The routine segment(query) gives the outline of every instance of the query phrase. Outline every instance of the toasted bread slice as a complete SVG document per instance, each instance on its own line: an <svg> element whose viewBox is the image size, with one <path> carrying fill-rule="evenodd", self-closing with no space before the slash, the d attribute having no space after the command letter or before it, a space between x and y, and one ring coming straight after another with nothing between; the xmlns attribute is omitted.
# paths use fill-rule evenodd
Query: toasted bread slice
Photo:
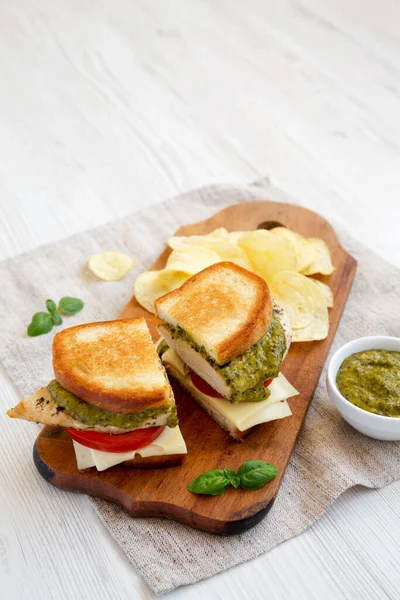
<svg viewBox="0 0 400 600"><path fill-rule="evenodd" d="M173 394L164 370L155 348L144 317L88 324L65 329L56 335L53 342L53 367L56 378L60 385L83 400L104 410L126 413L137 412L152 408L171 407L174 403Z"/></svg>
<svg viewBox="0 0 400 600"><path fill-rule="evenodd" d="M159 298L155 303L156 312L159 318L173 327L181 327L197 345L203 347L210 357L220 365L224 364L239 355L262 338L271 323L272 315L272 303L268 286L264 280L249 271L229 262L221 262L207 268L193 276L179 288Z"/></svg>
<svg viewBox="0 0 400 600"><path fill-rule="evenodd" d="M126 433L131 430L109 425L97 425L89 426L82 423L74 418L67 412L58 406L55 402L47 388L43 387L30 396L20 401L17 406L7 411L9 417L30 421L46 425L69 427L80 430L90 430L112 434L121 434ZM156 425L166 425L168 420L168 412L159 415L156 420L150 419L148 423L141 424L141 428L150 427Z"/></svg>

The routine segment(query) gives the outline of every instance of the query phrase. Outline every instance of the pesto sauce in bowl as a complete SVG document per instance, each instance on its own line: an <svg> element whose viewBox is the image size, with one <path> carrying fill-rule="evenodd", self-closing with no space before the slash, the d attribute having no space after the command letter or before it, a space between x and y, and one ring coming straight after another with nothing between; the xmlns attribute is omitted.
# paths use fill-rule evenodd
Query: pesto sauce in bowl
<svg viewBox="0 0 400 600"><path fill-rule="evenodd" d="M374 349L356 353L351 355L344 360L337 373L336 384L341 394L351 403L364 410L382 416L400 418L400 352Z"/></svg>

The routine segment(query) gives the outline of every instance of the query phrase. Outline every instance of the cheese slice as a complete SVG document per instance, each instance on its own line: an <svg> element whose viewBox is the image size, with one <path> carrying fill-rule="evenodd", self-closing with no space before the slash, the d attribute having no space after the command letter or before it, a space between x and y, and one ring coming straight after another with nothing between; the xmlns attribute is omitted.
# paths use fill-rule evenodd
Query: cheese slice
<svg viewBox="0 0 400 600"><path fill-rule="evenodd" d="M234 410L245 403L240 403L237 405L233 405L225 400L208 397L209 403L213 405L240 431L244 431L256 425L267 422L284 418L292 415L291 410L286 400L282 400L261 408L256 412L250 412L250 410L248 415L245 410L239 411ZM246 403L248 405L257 403ZM261 401L259 404L265 404Z"/></svg>
<svg viewBox="0 0 400 600"><path fill-rule="evenodd" d="M150 444L142 448L128 452L122 453L113 453L90 449L73 440L78 469L83 470L95 466L99 472L128 460L132 460L137 454L144 458L152 456L160 456L176 454L187 454L187 448L179 427L179 426L172 428L166 427L159 437Z"/></svg>
<svg viewBox="0 0 400 600"><path fill-rule="evenodd" d="M188 388L193 390L210 404L222 415L241 431L244 431L258 424L278 419L284 418L292 414L289 406L286 400L289 398L299 394L299 393L289 382L281 372L272 382L268 388L272 394L265 401L257 402L241 402L237 404L233 404L225 399L215 398L200 391L193 383L190 377L190 370L174 350L168 349L162 356L162 361L170 364L181 376L185 378L185 384Z"/></svg>

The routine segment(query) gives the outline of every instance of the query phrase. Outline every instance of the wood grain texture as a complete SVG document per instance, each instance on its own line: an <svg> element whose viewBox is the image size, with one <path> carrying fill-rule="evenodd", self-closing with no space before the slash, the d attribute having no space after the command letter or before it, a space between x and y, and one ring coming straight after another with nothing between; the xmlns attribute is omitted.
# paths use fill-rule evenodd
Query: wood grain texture
<svg viewBox="0 0 400 600"><path fill-rule="evenodd" d="M42 476L57 487L101 497L115 502L133 516L153 516L170 518L204 531L221 534L238 534L254 526L266 515L276 497L332 342L355 274L356 262L341 246L333 229L325 219L313 212L295 205L272 202L250 202L229 206L203 222L181 227L175 234L180 235L205 234L222 225L230 231L251 230L268 227L270 223L279 223L307 237L320 237L328 244L335 270L332 276L322 278L332 289L334 296L334 306L330 311L330 325L328 337L323 341L292 344L282 371L300 394L290 401L292 417L257 426L243 443L236 442L211 419L190 397L182 388L173 384L181 430L187 444L188 454L182 466L176 469L133 471L121 466L98 473L95 469L78 472L72 443L68 435L59 428L45 427L38 437L34 451L35 464ZM193 495L186 490L189 483L202 472L217 468L231 468L237 470L243 461L250 460L264 460L278 467L278 476L262 489L252 492L230 489L226 493L215 498ZM133 297L120 317L144 316L155 341L159 336L156 327L160 320L144 310ZM164 267L170 250L166 249L152 267L158 269Z"/></svg>
<svg viewBox="0 0 400 600"><path fill-rule="evenodd" d="M400 155L400 95L397 82L400 65L398 30L400 4L390 0L334 0L230 0L187 0L87 1L17 0L1 4L0 151L0 257L12 256L161 201L184 190L211 182L247 182L267 175L273 182L393 263L400 264L398 191ZM21 399L4 373L0 382L0 449L0 578L4 595L13 600L109 600L147 600L153 597L108 535L84 495L61 493L40 478L29 458L37 429L9 421L3 412ZM400 542L398 513L400 482L378 491L349 490L307 531L256 560L168 595L175 600L223 599L242 600L243 596L278 600L397 599L400 586Z"/></svg>

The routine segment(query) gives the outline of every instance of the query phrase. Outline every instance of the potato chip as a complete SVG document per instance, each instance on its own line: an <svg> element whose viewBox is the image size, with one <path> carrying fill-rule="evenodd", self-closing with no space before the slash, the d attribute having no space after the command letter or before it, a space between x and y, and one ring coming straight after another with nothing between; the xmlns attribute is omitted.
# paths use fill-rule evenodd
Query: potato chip
<svg viewBox="0 0 400 600"><path fill-rule="evenodd" d="M237 245L239 240L244 234L249 233L248 231L234 231L228 233L228 238L230 242L236 245Z"/></svg>
<svg viewBox="0 0 400 600"><path fill-rule="evenodd" d="M245 252L239 247L229 241L220 239L210 239L210 238L203 241L205 247L209 248L216 252L220 259L224 261L230 261L242 267L252 271L253 267Z"/></svg>
<svg viewBox="0 0 400 600"><path fill-rule="evenodd" d="M238 239L238 246L244 250L254 267L254 272L266 280L267 284L275 274L281 271L296 271L296 256L293 244L285 238L266 230L257 230L245 233Z"/></svg>
<svg viewBox="0 0 400 600"><path fill-rule="evenodd" d="M327 337L329 329L329 315L325 297L321 290L318 286L315 286L313 282L308 279L306 280L312 291L315 309L313 320L305 327L300 329L293 329L293 342L305 342L309 341L322 340Z"/></svg>
<svg viewBox="0 0 400 600"><path fill-rule="evenodd" d="M307 245L311 248L315 255L313 262L305 269L301 272L305 275L311 275L319 273L325 275L329 275L335 270L331 261L329 248L323 240L318 238L308 238L306 241Z"/></svg>
<svg viewBox="0 0 400 600"><path fill-rule="evenodd" d="M295 249L296 256L297 270L298 272L303 273L316 259L316 252L313 246L307 243L307 239L295 232L285 227L277 227L272 230L272 233L279 235L291 241Z"/></svg>
<svg viewBox="0 0 400 600"><path fill-rule="evenodd" d="M165 269L183 272L192 275L216 263L221 262L220 258L216 252L206 247L190 245L184 245L173 250L167 260Z"/></svg>
<svg viewBox="0 0 400 600"><path fill-rule="evenodd" d="M92 255L88 261L88 267L96 276L105 281L116 281L122 279L131 270L135 263L135 260L131 257L118 251L109 251L103 253Z"/></svg>
<svg viewBox="0 0 400 600"><path fill-rule="evenodd" d="M276 301L280 305L285 309L289 316L293 330L307 327L314 320L315 308L314 297L310 288L306 277L294 271L282 271L274 276L270 283L270 288L272 296Z"/></svg>
<svg viewBox="0 0 400 600"><path fill-rule="evenodd" d="M317 285L317 287L319 287L325 298L326 303L328 308L332 308L334 305L334 300L333 293L330 287L326 284L318 280L314 279L310 277L308 280L313 283Z"/></svg>
<svg viewBox="0 0 400 600"><path fill-rule="evenodd" d="M191 245L196 245L199 241L201 246L201 241L205 236L199 236L196 235L192 236L173 236L167 240L167 245L173 250Z"/></svg>
<svg viewBox="0 0 400 600"><path fill-rule="evenodd" d="M316 312L313 320L306 328L293 330L293 335L292 342L305 342L323 340L328 336L329 326L329 317L327 307L321 307Z"/></svg>
<svg viewBox="0 0 400 600"><path fill-rule="evenodd" d="M214 260L214 262L229 261L249 270L253 270L253 267L245 252L240 248L229 241L215 237L209 236L193 236L177 242L177 238L174 238L173 244L179 244L172 253L180 251L183 258L186 254L188 248L196 248L200 251L201 250L211 252L217 255L218 260ZM185 240L190 240L194 245L188 246Z"/></svg>
<svg viewBox="0 0 400 600"><path fill-rule="evenodd" d="M223 227L219 227L214 230L209 234L207 234L211 237L215 237L221 239L229 240L229 232Z"/></svg>
<svg viewBox="0 0 400 600"><path fill-rule="evenodd" d="M203 241L211 238L212 239L223 239L228 240L229 236L228 232L225 228L222 227L214 229L211 233L203 235L181 236L174 236L168 239L167 243L170 248L175 249L183 246L190 245L208 245Z"/></svg>
<svg viewBox="0 0 400 600"><path fill-rule="evenodd" d="M165 294L181 286L189 277L189 275L180 271L162 269L159 271L148 271L144 272L138 276L135 282L134 291L136 299L145 309L152 313L155 313L154 305L154 301Z"/></svg>
<svg viewBox="0 0 400 600"><path fill-rule="evenodd" d="M273 297L287 312L291 321L293 329L293 341L299 342L326 339L329 327L329 319L326 301L321 289L306 277L296 272L280 272L273 279L271 283L271 292Z"/></svg>
<svg viewBox="0 0 400 600"><path fill-rule="evenodd" d="M205 235L177 236L169 238L168 243L172 251L163 270L143 273L137 279L135 285L135 294L138 302L148 310L154 313L154 301L161 296L179 287L191 276L216 263L223 261L230 261L258 274L270 285L272 296L288 312L293 328L293 341L307 341L323 339L327 336L329 326L328 307L333 306L333 295L331 289L323 282L305 277L314 273L330 274L333 270L329 250L324 241L317 238L306 238L284 227L278 227L271 230L241 231L228 232L224 227L220 227Z"/></svg>

